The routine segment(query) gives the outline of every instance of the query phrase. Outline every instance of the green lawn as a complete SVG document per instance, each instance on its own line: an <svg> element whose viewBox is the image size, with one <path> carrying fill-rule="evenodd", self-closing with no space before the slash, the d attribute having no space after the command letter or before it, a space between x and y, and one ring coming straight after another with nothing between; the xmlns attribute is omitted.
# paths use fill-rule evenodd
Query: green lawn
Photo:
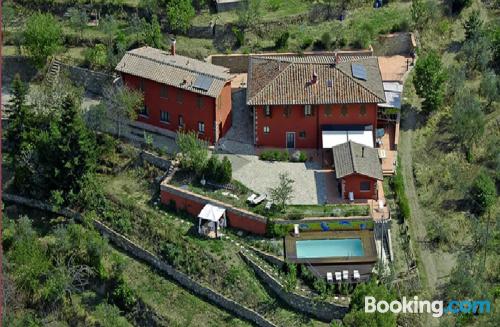
<svg viewBox="0 0 500 327"><path fill-rule="evenodd" d="M198 298L173 282L161 276L161 273L153 270L148 266L130 258L120 253L119 255L124 259L125 264L125 268L124 272L127 283L142 300L158 314L166 319L171 326L252 326L248 323L240 320L234 317L230 314Z"/></svg>

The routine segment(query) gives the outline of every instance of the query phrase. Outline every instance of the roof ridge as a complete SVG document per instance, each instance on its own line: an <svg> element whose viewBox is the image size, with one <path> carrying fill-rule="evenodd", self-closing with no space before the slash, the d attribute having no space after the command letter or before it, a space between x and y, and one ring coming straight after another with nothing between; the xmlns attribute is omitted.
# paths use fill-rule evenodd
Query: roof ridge
<svg viewBox="0 0 500 327"><path fill-rule="evenodd" d="M350 140L348 140L348 144L351 160L352 164L353 172L358 173L358 171L355 162L355 157L353 151L353 142Z"/></svg>
<svg viewBox="0 0 500 327"><path fill-rule="evenodd" d="M126 54L130 55L147 60L149 60L162 65L166 65L172 67L184 70L193 73L210 76L210 77L225 81L226 79L223 78L219 76L205 72L202 72L179 65L171 64L173 63L163 61L143 55L132 52L127 52ZM215 65L192 58L183 56L181 56L189 59L187 60L192 60L203 64L207 64L215 66L217 65ZM230 78L230 74L225 72L221 72L228 75L228 79Z"/></svg>
<svg viewBox="0 0 500 327"><path fill-rule="evenodd" d="M385 102L386 100L381 98L380 96L376 94L360 83L354 78L349 75L336 67L334 68L336 69L359 86L377 98L381 100L383 101L381 102ZM350 62L345 62L351 64L353 64ZM378 64L378 59L377 62Z"/></svg>

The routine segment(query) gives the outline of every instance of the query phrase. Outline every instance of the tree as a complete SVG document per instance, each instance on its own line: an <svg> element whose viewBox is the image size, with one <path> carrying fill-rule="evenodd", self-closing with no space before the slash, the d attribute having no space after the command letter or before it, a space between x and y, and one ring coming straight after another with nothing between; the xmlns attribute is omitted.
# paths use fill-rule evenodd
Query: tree
<svg viewBox="0 0 500 327"><path fill-rule="evenodd" d="M104 90L104 102L107 108L108 116L115 122L115 131L119 138L121 135L121 128L124 122L136 119L138 110L143 104L143 95L140 91L123 86L121 87L112 86Z"/></svg>
<svg viewBox="0 0 500 327"><path fill-rule="evenodd" d="M152 18L151 24L145 24L144 29L144 40L146 44L152 47L160 49L164 48L164 40L163 35L161 31L161 27L158 21L158 17L154 14Z"/></svg>
<svg viewBox="0 0 500 327"><path fill-rule="evenodd" d="M459 14L464 8L469 7L472 2L472 0L446 0L445 2L447 5L451 14L456 15L454 14Z"/></svg>
<svg viewBox="0 0 500 327"><path fill-rule="evenodd" d="M94 46L94 47L86 49L85 54L85 59L91 69L101 69L106 67L107 65L108 55L108 51L105 45L103 44L98 44Z"/></svg>
<svg viewBox="0 0 500 327"><path fill-rule="evenodd" d="M460 142L468 157L470 156L473 146L477 143L484 132L485 118L479 102L477 98L466 91L464 91L459 94L457 99L453 105L452 111L451 124L452 131Z"/></svg>
<svg viewBox="0 0 500 327"><path fill-rule="evenodd" d="M62 43L62 29L59 23L51 14L37 12L28 19L23 33L24 39L24 45L34 64L39 68L43 67L47 60L47 58L55 54L59 49Z"/></svg>
<svg viewBox="0 0 500 327"><path fill-rule="evenodd" d="M425 26L429 19L429 16L428 7L425 3L424 0L412 0L411 9L411 16L414 27L418 30L422 30Z"/></svg>
<svg viewBox="0 0 500 327"><path fill-rule="evenodd" d="M160 5L158 0L140 0L139 4L139 8L140 7L146 11L148 17L151 18L155 13L159 12L160 8Z"/></svg>
<svg viewBox="0 0 500 327"><path fill-rule="evenodd" d="M474 180L470 190L470 196L472 200L473 204L473 210L476 214L481 215L489 211L491 207L495 204L497 196L496 187L494 182L490 176L484 171L481 171Z"/></svg>
<svg viewBox="0 0 500 327"><path fill-rule="evenodd" d="M292 192L293 194L293 186L294 180L290 178L288 173L279 173L279 184L274 188L269 188L270 197L275 205L283 212L286 206L286 205L293 197Z"/></svg>
<svg viewBox="0 0 500 327"><path fill-rule="evenodd" d="M368 313L364 311L364 302L366 296L372 296L378 301L384 300L389 303L396 299L395 295L382 284L378 285L374 280L369 281L371 282L359 284L356 288L352 296L350 304L350 312L344 317L343 321L346 326L359 327L391 327L396 326L396 317L392 312L382 313L377 312L373 313Z"/></svg>
<svg viewBox="0 0 500 327"><path fill-rule="evenodd" d="M217 174L218 178L218 182L224 184L231 182L232 178L232 165L230 161L227 156L224 156L218 168L218 172Z"/></svg>
<svg viewBox="0 0 500 327"><path fill-rule="evenodd" d="M94 135L85 127L81 114L79 101L73 96L67 96L61 108L61 117L52 121L48 131L43 133L37 148L37 153L40 160L39 164L43 167L44 176L43 185L49 193L54 190L59 190L63 192L65 200L69 199L71 195L79 192L81 179L88 173L94 171L97 160L97 155Z"/></svg>
<svg viewBox="0 0 500 327"><path fill-rule="evenodd" d="M442 64L437 52L431 51L418 59L415 68L415 75L413 81L417 95L423 99L422 106L423 111L428 114L439 108L443 100L445 75L442 68Z"/></svg>
<svg viewBox="0 0 500 327"><path fill-rule="evenodd" d="M259 22L261 15L261 0L242 0L237 11L238 19L238 26L239 24L244 31L251 26Z"/></svg>
<svg viewBox="0 0 500 327"><path fill-rule="evenodd" d="M10 1L3 1L2 6L2 20L3 30L5 31L8 25L10 28L11 23L14 21L16 13L15 9L12 2Z"/></svg>
<svg viewBox="0 0 500 327"><path fill-rule="evenodd" d="M11 111L10 120L6 132L6 140L10 150L9 152L13 159L13 163L15 166L15 160L19 157L21 149L27 140L27 135L31 128L32 116L29 108L26 102L26 97L29 89L26 86L21 80L19 74L16 74L12 84L12 97L7 107Z"/></svg>
<svg viewBox="0 0 500 327"><path fill-rule="evenodd" d="M195 132L188 132L178 131L176 141L179 149L180 161L180 166L184 169L190 170L194 172L198 176L202 174L208 159L208 146L207 142L198 138Z"/></svg>
<svg viewBox="0 0 500 327"><path fill-rule="evenodd" d="M466 71L469 76L473 76L476 71L483 72L486 70L492 58L491 44L486 36L482 35L478 36L465 41L457 57L465 64Z"/></svg>
<svg viewBox="0 0 500 327"><path fill-rule="evenodd" d="M468 40L476 38L480 36L483 32L483 20L481 19L479 10L474 10L469 16L467 20L465 21L463 25L465 30L465 40Z"/></svg>
<svg viewBox="0 0 500 327"><path fill-rule="evenodd" d="M191 26L191 22L195 15L195 11L192 4L192 0L169 0L167 4L167 8L166 15L169 25L172 29L172 30L185 33L189 28Z"/></svg>
<svg viewBox="0 0 500 327"><path fill-rule="evenodd" d="M484 74L480 84L479 92L481 96L487 100L487 107L489 108L493 102L498 101L500 97L500 81L496 74L492 71L489 71Z"/></svg>
<svg viewBox="0 0 500 327"><path fill-rule="evenodd" d="M78 7L73 7L68 10L69 21L72 27L79 31L80 33L80 38L83 38L83 32L86 26L87 26L88 18L87 13L84 9L76 8Z"/></svg>

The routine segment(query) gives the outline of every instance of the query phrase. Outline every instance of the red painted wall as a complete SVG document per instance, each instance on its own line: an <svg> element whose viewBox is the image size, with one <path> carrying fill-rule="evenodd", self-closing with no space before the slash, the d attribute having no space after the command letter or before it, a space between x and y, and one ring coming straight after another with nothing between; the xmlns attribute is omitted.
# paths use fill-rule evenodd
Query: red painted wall
<svg viewBox="0 0 500 327"><path fill-rule="evenodd" d="M226 134L230 128L232 124L232 99L231 82L227 82L217 99L216 106L216 120L219 125L219 130L221 133L219 136L219 138Z"/></svg>
<svg viewBox="0 0 500 327"><path fill-rule="evenodd" d="M218 141L215 129L215 124L216 118L220 119L218 124L222 131L218 136L219 138L225 134L231 125L231 95L230 82L228 82L217 99L163 84L150 80L127 74L122 74L123 81L129 88L140 89L141 78L144 89L144 100L145 104L148 108L149 116L139 115L137 120L142 122L173 131L179 130L179 116L183 116L185 130L198 132L198 122L204 122L205 126L205 131L203 134L199 133L199 137L208 141L212 144ZM160 111L165 111L169 113L170 122L166 122L160 121ZM160 96L162 84L167 88L167 95L165 98ZM198 108L198 100L201 96L202 108ZM216 109L217 102L220 108Z"/></svg>
<svg viewBox="0 0 500 327"><path fill-rule="evenodd" d="M256 234L262 235L266 234L267 224L253 219L251 219L232 211L226 209L226 215L229 227L236 228ZM168 205L171 199L175 201L177 210L186 210L191 215L197 217L205 204L194 200L184 198L181 196L173 194L165 190L161 190L160 198L162 204Z"/></svg>
<svg viewBox="0 0 500 327"><path fill-rule="evenodd" d="M325 105L313 106L313 116L304 116L304 105L299 105L289 106L290 115L285 115L285 106L271 106L271 117L265 116L264 106L255 106L255 121L256 145L260 146L277 147L286 148L286 132L295 132L295 136L296 148L322 148L321 133L321 125L331 124L340 125L373 125L375 131L377 124L377 104L365 104L366 114L361 114L361 104L347 104L347 114L342 116L341 111L342 105L337 104L333 105ZM264 133L264 126L269 126L270 130L268 134ZM300 132L305 132L305 137L300 137ZM331 108L331 113L328 114L327 106Z"/></svg>
<svg viewBox="0 0 500 327"><path fill-rule="evenodd" d="M377 193L377 180L369 177L358 174L352 174L354 175L347 176L343 178L342 182L344 186L344 198L348 199L349 192L354 192L354 199L371 199L378 200ZM363 181L368 181L370 184L370 191L360 191L360 183Z"/></svg>

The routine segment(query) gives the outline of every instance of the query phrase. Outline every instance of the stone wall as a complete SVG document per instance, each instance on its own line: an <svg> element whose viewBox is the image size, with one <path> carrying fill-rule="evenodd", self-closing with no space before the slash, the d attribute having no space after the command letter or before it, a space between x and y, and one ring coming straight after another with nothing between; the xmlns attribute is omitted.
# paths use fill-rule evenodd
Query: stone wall
<svg viewBox="0 0 500 327"><path fill-rule="evenodd" d="M77 85L84 87L87 92L93 93L97 95L101 95L104 89L112 84L114 77L113 75L78 67L65 64L61 64L61 73L66 73L69 79Z"/></svg>
<svg viewBox="0 0 500 327"><path fill-rule="evenodd" d="M161 193L161 202L165 205L175 204L175 208L178 210L184 210L191 215L197 217L204 205L209 203L226 209L226 215L229 227L235 228L257 234L264 235L267 230L267 218L242 209L237 208L227 204L192 192L163 182L160 187Z"/></svg>
<svg viewBox="0 0 500 327"><path fill-rule="evenodd" d="M279 281L270 275L247 255L240 251L240 254L244 260L246 262L250 265L257 275L271 290L274 293L283 301L294 309L305 314L326 322L330 322L334 319L342 319L348 311L348 307L331 303L317 301L295 293L286 291Z"/></svg>
<svg viewBox="0 0 500 327"><path fill-rule="evenodd" d="M269 327L275 327L275 325L256 312L222 295L215 291L200 284L192 279L187 275L177 270L167 263L148 251L142 248L124 236L116 232L98 220L93 220L94 227L105 237L128 254L136 258L145 262L154 268L160 271L197 296L205 299L215 305L220 307L237 316L253 323L258 326ZM56 209L50 205L40 201L10 194L4 193L2 197L4 201L35 208L72 218L79 222L83 221L81 215L69 209Z"/></svg>
<svg viewBox="0 0 500 327"><path fill-rule="evenodd" d="M147 151L142 151L140 155L141 160L145 161L151 164L156 167L161 169L165 171L168 171L171 165L171 161L167 159L161 157Z"/></svg>
<svg viewBox="0 0 500 327"><path fill-rule="evenodd" d="M213 64L225 67L229 69L231 73L248 73L248 68L249 56L254 55L278 56L297 55L296 53L277 53L274 52L270 53L246 54L232 54L224 55L222 54L212 55L207 58L207 61ZM362 56L371 56L373 52L372 48L365 50L347 51L349 50L342 51L338 51L339 54L345 56L355 55ZM301 55L305 56L324 55L328 55L332 56L336 53L332 51L315 51L313 52L305 52Z"/></svg>
<svg viewBox="0 0 500 327"><path fill-rule="evenodd" d="M260 257L269 263L281 269L285 265L285 261L282 259L274 255L269 254L254 247L249 247Z"/></svg>

